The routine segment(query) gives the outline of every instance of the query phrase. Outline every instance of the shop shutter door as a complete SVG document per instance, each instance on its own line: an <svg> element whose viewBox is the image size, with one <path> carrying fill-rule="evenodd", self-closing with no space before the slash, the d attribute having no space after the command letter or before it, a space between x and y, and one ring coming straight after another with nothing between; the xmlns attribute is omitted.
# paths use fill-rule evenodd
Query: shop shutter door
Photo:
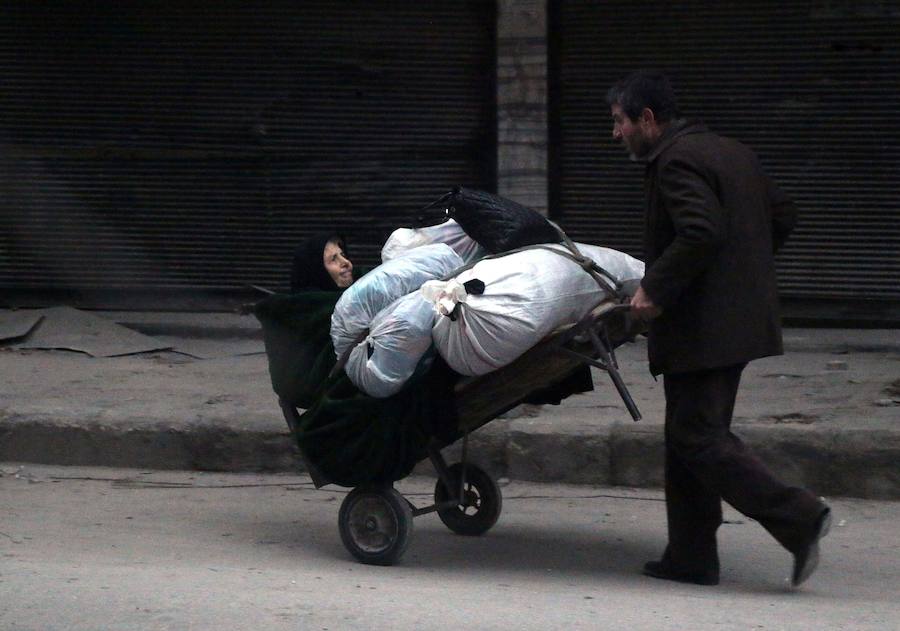
<svg viewBox="0 0 900 631"><path fill-rule="evenodd" d="M845 305L861 300L897 306L900 301L900 66L900 2L660 2L625 11L615 3L562 1L553 5L552 32L554 174L551 211L575 238L608 245L641 254L642 167L629 162L622 147L611 140L611 123L604 99L607 88L634 68L660 68L672 77L684 113L704 119L717 132L738 138L757 150L770 175L796 200L802 211L801 223L778 260L779 284L784 298Z"/></svg>
<svg viewBox="0 0 900 631"><path fill-rule="evenodd" d="M0 10L0 140L2 144L0 218L0 287L5 293L28 289L227 290L254 284L284 290L292 249L300 238L330 226L346 233L356 263L373 264L390 229L408 222L417 209L458 183L489 189L495 187L495 8L492 2L305 1L301 2L5 3Z"/></svg>

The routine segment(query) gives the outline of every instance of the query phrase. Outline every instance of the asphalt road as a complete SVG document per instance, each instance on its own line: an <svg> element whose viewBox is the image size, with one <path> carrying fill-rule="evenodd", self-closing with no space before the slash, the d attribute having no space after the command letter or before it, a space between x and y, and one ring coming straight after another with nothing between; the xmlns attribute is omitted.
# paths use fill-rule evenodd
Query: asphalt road
<svg viewBox="0 0 900 631"><path fill-rule="evenodd" d="M638 570L644 561L658 556L664 542L664 506L657 491L512 483L503 486L504 509L497 526L480 538L454 536L433 514L416 518L411 544L400 564L389 568L355 563L341 544L336 522L345 489L315 490L306 477L73 468L2 463L0 474L0 630L257 629L368 629L654 629L896 629L900 615L900 503L834 499L835 526L824 542L820 570L798 591L785 586L791 558L758 525L728 510L720 539L724 582L716 587L689 586L642 577ZM399 486L417 505L429 503L433 480L412 477Z"/></svg>

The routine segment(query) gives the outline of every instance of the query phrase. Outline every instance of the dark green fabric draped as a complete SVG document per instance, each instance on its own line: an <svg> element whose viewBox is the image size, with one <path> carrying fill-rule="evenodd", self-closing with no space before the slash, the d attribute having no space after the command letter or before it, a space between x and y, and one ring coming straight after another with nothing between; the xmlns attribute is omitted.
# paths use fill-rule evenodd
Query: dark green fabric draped
<svg viewBox="0 0 900 631"><path fill-rule="evenodd" d="M281 400L304 410L294 437L305 455L331 483L350 487L370 483L391 482L404 478L427 454L426 447L432 438L442 445L455 441L457 421L452 389L457 377L438 356L429 370L416 372L400 393L384 399L370 397L356 389L343 371L329 378L336 361L330 334L330 319L340 292L306 292L292 295L272 295L256 305L255 314L262 324L273 389Z"/></svg>

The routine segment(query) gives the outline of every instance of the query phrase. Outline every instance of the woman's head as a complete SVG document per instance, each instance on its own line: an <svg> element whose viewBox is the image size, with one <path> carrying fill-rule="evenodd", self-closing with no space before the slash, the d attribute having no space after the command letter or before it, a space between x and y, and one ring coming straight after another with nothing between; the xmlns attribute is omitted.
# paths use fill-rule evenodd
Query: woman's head
<svg viewBox="0 0 900 631"><path fill-rule="evenodd" d="M329 239L325 245L323 253L323 260L325 268L330 277L338 288L345 288L349 286L353 283L353 265L347 256L343 242L340 238L335 236Z"/></svg>
<svg viewBox="0 0 900 631"><path fill-rule="evenodd" d="M292 264L290 282L291 292L306 291L325 291L342 289L353 283L353 267L347 255L345 243L342 237L334 233L319 233L302 241L295 251Z"/></svg>

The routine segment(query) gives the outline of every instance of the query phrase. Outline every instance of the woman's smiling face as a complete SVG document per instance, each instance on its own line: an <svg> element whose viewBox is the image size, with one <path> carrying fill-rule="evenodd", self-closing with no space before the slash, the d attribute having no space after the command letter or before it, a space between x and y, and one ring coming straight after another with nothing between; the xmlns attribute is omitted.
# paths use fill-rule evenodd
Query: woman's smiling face
<svg viewBox="0 0 900 631"><path fill-rule="evenodd" d="M353 283L353 274L352 276L353 265L346 256L340 244L334 241L329 241L324 248L323 257L324 267L338 288L345 288L349 286Z"/></svg>

